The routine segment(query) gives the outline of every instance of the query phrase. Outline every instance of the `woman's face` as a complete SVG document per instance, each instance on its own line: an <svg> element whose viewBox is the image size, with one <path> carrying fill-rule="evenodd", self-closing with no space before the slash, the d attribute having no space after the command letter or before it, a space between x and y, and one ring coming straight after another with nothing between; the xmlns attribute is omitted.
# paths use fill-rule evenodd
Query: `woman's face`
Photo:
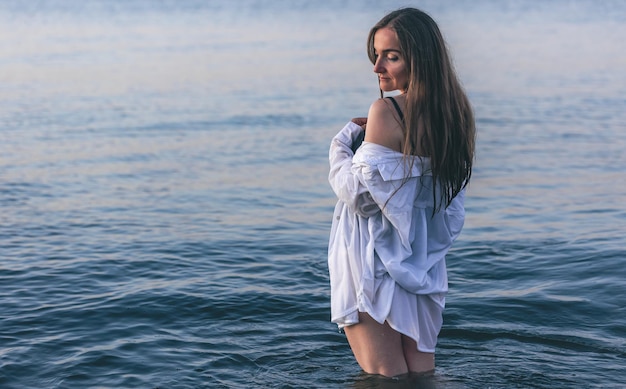
<svg viewBox="0 0 626 389"><path fill-rule="evenodd" d="M408 72L406 64L401 54L399 42L395 31L387 27L385 27L378 30L374 36L374 47L376 59L373 71L378 74L380 89L386 92L390 91L399 90L405 92L408 85Z"/></svg>

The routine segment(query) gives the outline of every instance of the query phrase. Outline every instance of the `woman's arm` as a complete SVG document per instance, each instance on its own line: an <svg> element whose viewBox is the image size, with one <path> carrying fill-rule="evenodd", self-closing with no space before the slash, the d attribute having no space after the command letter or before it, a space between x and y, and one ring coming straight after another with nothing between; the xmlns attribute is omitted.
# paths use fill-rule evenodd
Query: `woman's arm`
<svg viewBox="0 0 626 389"><path fill-rule="evenodd" d="M330 171L329 172L329 182L338 199L359 215L366 217L379 211L378 207L369 194L366 188L360 181L354 170L353 161L354 152L351 148L354 142L363 131L362 127L351 121L333 138L329 152Z"/></svg>

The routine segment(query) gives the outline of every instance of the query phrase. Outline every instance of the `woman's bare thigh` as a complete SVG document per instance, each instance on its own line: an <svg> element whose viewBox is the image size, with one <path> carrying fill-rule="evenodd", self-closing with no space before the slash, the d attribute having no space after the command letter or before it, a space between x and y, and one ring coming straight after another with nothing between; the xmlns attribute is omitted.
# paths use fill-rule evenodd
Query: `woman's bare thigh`
<svg viewBox="0 0 626 389"><path fill-rule="evenodd" d="M416 342L411 338L405 335L401 335L403 347L404 357L410 373L425 374L433 372L435 368L435 362L434 353L426 353L418 350Z"/></svg>
<svg viewBox="0 0 626 389"><path fill-rule="evenodd" d="M357 361L363 370L370 374L377 374L391 377L406 374L410 371L405 358L405 353L401 334L391 328L387 323L381 324L376 321L366 313L359 313L359 323L344 328L349 343Z"/></svg>

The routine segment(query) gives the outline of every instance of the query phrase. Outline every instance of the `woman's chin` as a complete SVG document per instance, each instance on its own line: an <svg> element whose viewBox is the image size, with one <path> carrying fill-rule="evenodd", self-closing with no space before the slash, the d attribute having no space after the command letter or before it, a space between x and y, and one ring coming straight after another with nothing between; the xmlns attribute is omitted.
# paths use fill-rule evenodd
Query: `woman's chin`
<svg viewBox="0 0 626 389"><path fill-rule="evenodd" d="M380 83L379 81L379 88L384 92L391 92L400 90L401 89L397 87L395 83L385 81L381 81Z"/></svg>
<svg viewBox="0 0 626 389"><path fill-rule="evenodd" d="M391 87L386 88L380 87L380 89L384 92L392 92L400 90L397 88L389 88Z"/></svg>

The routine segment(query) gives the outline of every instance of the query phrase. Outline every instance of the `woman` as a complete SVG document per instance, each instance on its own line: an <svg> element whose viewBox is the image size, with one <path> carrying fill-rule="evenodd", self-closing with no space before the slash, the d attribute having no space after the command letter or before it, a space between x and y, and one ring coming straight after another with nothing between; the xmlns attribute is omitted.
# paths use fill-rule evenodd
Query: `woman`
<svg viewBox="0 0 626 389"><path fill-rule="evenodd" d="M445 256L463 226L465 189L471 177L475 138L474 118L469 102L456 76L439 29L433 19L419 9L406 8L390 13L371 29L368 40L368 54L378 78L381 98L371 105L367 118L354 118L331 140L329 182L339 199L335 209L329 245L329 267L331 286L331 320L343 329L357 361L365 372L393 377L410 373L425 374L435 370L434 354L448 288ZM398 96L383 98L383 92L400 91ZM360 148L358 142L364 131L365 136Z"/></svg>

